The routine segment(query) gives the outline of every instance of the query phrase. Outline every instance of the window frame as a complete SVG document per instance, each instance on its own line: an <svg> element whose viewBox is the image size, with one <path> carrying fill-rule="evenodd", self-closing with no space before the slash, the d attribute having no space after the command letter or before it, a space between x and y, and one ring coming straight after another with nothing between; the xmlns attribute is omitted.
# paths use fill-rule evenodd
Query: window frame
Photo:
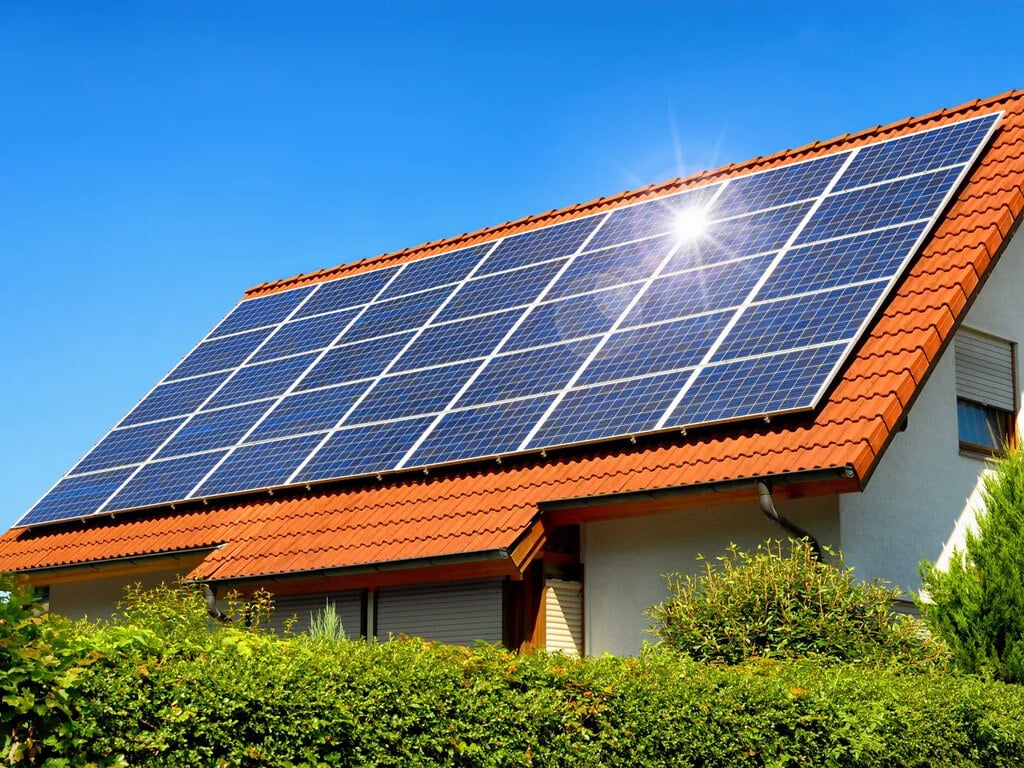
<svg viewBox="0 0 1024 768"><path fill-rule="evenodd" d="M961 327L958 332L983 338L1006 345L1010 356L1010 370L1013 401L1013 411L1008 411L999 407L985 404L961 395L959 380L955 378L957 413L957 426L959 453L964 456L988 460L1005 456L1007 448L1017 447L1017 421L1020 405L1018 391L1017 360L1017 344L1013 341L968 327ZM976 443L961 438L959 408L961 402L983 409L987 415L996 419L1001 423L1006 440L1002 447ZM954 336L954 359L956 354L955 348L956 336Z"/></svg>

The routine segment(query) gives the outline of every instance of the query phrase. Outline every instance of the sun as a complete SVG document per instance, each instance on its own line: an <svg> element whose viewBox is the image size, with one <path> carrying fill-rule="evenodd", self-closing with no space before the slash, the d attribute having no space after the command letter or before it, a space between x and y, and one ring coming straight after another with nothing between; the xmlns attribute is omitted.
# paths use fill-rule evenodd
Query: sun
<svg viewBox="0 0 1024 768"><path fill-rule="evenodd" d="M692 207L678 210L674 216L673 231L677 239L684 242L696 240L707 230L708 218L705 211L699 207Z"/></svg>

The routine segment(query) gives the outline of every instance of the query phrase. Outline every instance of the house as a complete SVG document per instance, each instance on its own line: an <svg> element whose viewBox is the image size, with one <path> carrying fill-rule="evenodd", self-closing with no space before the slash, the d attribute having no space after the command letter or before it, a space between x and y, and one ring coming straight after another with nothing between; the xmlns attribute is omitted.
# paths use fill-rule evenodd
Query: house
<svg viewBox="0 0 1024 768"><path fill-rule="evenodd" d="M816 269L816 280L882 286L859 303L863 316L847 345L823 361L756 353L742 382L705 356L693 375L712 373L702 395L716 410L634 431L613 427L592 436L571 425L606 417L610 401L581 399L558 443L514 442L528 449L446 455L444 439L434 461L346 465L369 442L391 440L385 424L347 432L335 459L352 470L301 481L312 454L282 482L256 482L237 492L200 492L237 447L196 466L199 493L169 492L110 507L107 490L119 494L148 463L116 471L87 512L40 513L51 508L81 510L93 491L72 481L90 472L72 472L0 541L0 570L14 572L48 593L51 609L73 616L106 616L127 582L157 583L181 575L217 591L267 589L276 594L280 612L304 616L330 598L338 607L350 636L382 636L402 632L459 644L476 639L588 653L634 653L645 637L645 609L665 597L663 573L694 568L697 553L715 555L731 542L749 546L796 529L841 550L861 578L883 578L912 591L918 587L917 562L945 558L971 521L980 478L1005 439L1013 439L1020 401L1016 346L1024 337L1024 240L1013 238L1024 204L1024 91L1004 95L387 255L251 288L227 322L243 321L260 300L347 282L432 259L434 264L476 263L500 243L528 233L542 250L545 234L606 214L609 221L627 207L694 197L709 211L724 189L744 188L746 178L784 180L757 193L776 224L791 204L773 195L811 167L833 166L792 227L812 226L818 213L864 219L932 199L923 224L890 279L843 274L852 263L873 270L882 263L869 248L847 261L804 260L791 293ZM615 352L630 365L670 367L695 334L672 337L633 335ZM903 137L942 137L972 121L986 129L954 162L922 138L912 168L886 153ZM750 226L737 261L752 262L751 253L769 253L755 277L757 291L798 244L797 230L771 244L771 228ZM926 193L912 182L898 196L880 201L880 178L930 178L951 165L949 186ZM806 332L847 317L847 308L818 304ZM492 441L519 423L510 418L475 425L473 434ZM883 241L903 225L886 221L852 228ZM791 402L779 394L778 380L796 375L805 394ZM514 322L539 314L546 296L534 293ZM215 431L191 430L192 451L207 451L197 440L217 440ZM484 312L508 290L477 291ZM422 375L421 389L434 393L452 384ZM536 386L506 367L504 386ZM785 315L781 301L762 313L766 325ZM533 253L519 250L503 266L512 272ZM835 205L834 197L853 187L870 191ZM697 390L679 391L670 406L683 407ZM734 391L758 401L733 410ZM443 350L476 340L466 335L442 342ZM844 230L823 239L846 244L855 236ZM562 328L554 310L538 328ZM617 278L590 287L596 293L627 279ZM647 286L663 274L656 271L636 279ZM404 402L410 390L396 389L391 402ZM155 427L150 449L168 436ZM819 391L808 398L805 373ZM581 371L599 359L592 349ZM235 473L261 469L255 460ZM750 294L738 312L752 311Z"/></svg>

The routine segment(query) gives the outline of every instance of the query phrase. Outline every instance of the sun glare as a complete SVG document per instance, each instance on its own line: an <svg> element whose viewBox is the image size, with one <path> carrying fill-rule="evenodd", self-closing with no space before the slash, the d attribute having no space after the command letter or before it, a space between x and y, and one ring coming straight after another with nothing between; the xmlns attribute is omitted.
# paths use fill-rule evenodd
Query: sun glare
<svg viewBox="0 0 1024 768"><path fill-rule="evenodd" d="M679 241L691 241L700 237L705 231L707 227L707 217L704 211L698 207L682 209L675 214L673 231Z"/></svg>

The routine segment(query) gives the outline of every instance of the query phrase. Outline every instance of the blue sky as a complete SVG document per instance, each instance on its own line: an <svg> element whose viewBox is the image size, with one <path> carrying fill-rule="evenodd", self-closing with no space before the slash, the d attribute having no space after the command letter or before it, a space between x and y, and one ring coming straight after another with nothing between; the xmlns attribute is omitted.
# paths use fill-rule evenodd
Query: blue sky
<svg viewBox="0 0 1024 768"><path fill-rule="evenodd" d="M1013 3L531 3L125 2L38 3L9 0L0 9L0 308L2 433L0 527L10 526L231 307L247 286L416 244L1024 86L1024 69L1012 31L1024 28L1024 11Z"/></svg>

